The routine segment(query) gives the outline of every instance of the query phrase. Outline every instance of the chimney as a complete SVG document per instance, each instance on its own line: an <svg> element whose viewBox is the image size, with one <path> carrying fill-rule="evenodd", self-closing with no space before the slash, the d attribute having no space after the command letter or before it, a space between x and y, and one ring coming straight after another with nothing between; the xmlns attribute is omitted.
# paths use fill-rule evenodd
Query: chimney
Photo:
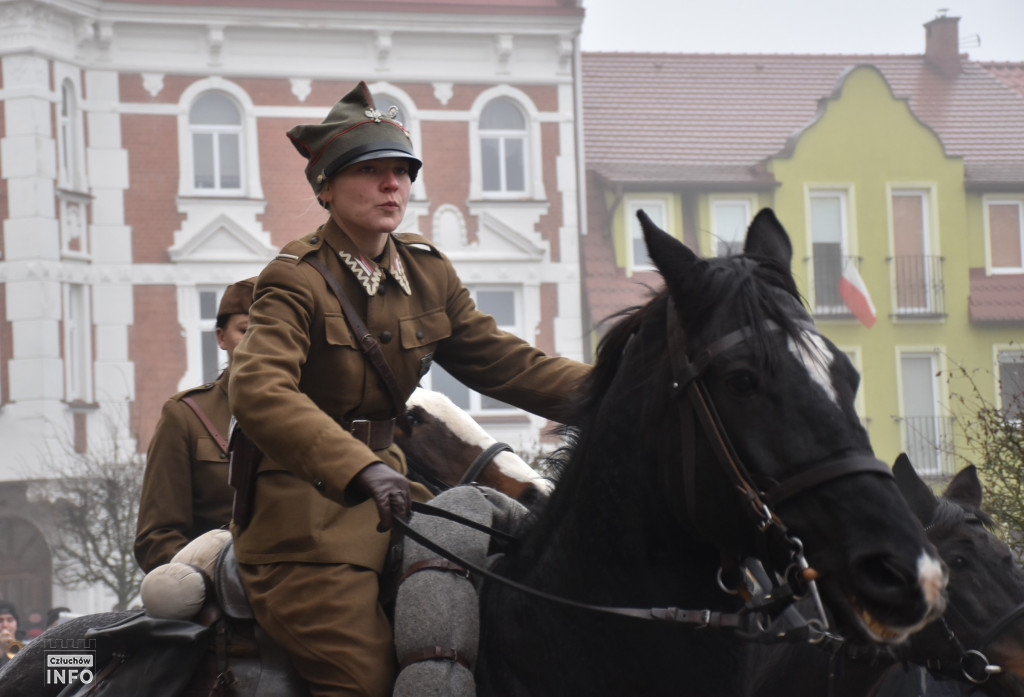
<svg viewBox="0 0 1024 697"><path fill-rule="evenodd" d="M942 74L947 77L955 77L961 73L958 27L959 17L945 17L944 10L940 10L942 14L924 25L926 29L926 44L925 59Z"/></svg>

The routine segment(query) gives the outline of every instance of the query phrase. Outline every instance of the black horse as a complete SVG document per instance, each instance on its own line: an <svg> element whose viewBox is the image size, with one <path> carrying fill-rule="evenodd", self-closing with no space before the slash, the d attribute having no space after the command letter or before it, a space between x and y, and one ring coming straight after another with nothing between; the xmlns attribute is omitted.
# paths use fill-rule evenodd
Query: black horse
<svg viewBox="0 0 1024 697"><path fill-rule="evenodd" d="M922 677L926 683L924 694L1011 696L1024 696L1024 685L1017 679L1024 678L1024 575L1008 546L988 529L992 520L982 511L982 489L973 465L956 474L939 499L917 475L906 455L899 456L893 469L900 489L949 568L948 603L943 617L912 636L907 644L885 650L833 639L814 645L792 645L758 648L753 668L760 677L753 688L754 697L867 697L903 697L920 694ZM986 666L998 666L999 673L986 672Z"/></svg>
<svg viewBox="0 0 1024 697"><path fill-rule="evenodd" d="M744 695L746 642L735 629L749 630L738 598L720 586L731 578L729 561L755 555L801 590L817 575L825 601L844 633L861 633L867 640L898 643L943 611L945 570L895 485L888 467L875 459L852 405L858 377L849 360L816 332L801 302L789 269L792 251L788 238L772 212L765 209L752 222L743 256L705 261L643 219L650 254L669 288L616 324L603 341L587 393L574 418L579 430L557 489L526 537L496 567L501 575L577 603L569 606L488 581L482 590L480 652L476 673L480 695ZM648 612L611 612L607 608L667 607L693 611L654 612L660 622L636 618ZM802 547L815 571L801 574ZM0 680L0 696L6 694L8 671ZM606 610L580 608L580 603L599 605Z"/></svg>
<svg viewBox="0 0 1024 697"><path fill-rule="evenodd" d="M859 378L847 357L817 333L798 295L790 269L793 248L772 211L764 209L750 225L743 255L705 260L640 216L649 253L668 288L612 326L602 341L584 399L574 417L579 432L552 498L520 545L496 565L497 574L577 604L561 604L489 580L481 591L481 649L475 674L480 695L536 697L543 695L744 695L747 642L728 629L716 629L742 602L716 581L724 560L758 555L770 569L782 573L801 558L792 554L798 537L819 579L822 595L842 631L896 644L941 613L946 572L895 484L889 467L877 461L852 405ZM579 603L632 608L666 607L708 610L695 625L689 613L649 613L681 621L648 620L580 607Z"/></svg>

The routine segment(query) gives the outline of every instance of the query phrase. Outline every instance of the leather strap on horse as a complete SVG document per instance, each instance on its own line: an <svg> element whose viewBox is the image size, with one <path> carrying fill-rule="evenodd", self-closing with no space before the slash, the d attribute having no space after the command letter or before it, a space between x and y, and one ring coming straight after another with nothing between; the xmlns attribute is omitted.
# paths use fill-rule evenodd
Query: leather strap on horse
<svg viewBox="0 0 1024 697"><path fill-rule="evenodd" d="M456 486L475 482L478 476L483 470L494 458L498 453L503 451L514 452L512 448L507 444L499 441L494 443L479 454L457 483Z"/></svg>
<svg viewBox="0 0 1024 697"><path fill-rule="evenodd" d="M434 559L425 559L410 565L401 576L398 585L399 585L412 575L418 572L426 570L435 570L448 572L468 578L469 572L461 566L443 558L436 558Z"/></svg>
<svg viewBox="0 0 1024 697"><path fill-rule="evenodd" d="M196 415L207 431L217 444L224 456L228 456L229 446L227 439L218 431L204 411L201 408L191 397L185 397L181 399Z"/></svg>
<svg viewBox="0 0 1024 697"><path fill-rule="evenodd" d="M360 318L355 308L337 280L321 261L314 256L308 255L302 259L311 265L322 275L340 303L346 319L355 333L362 351L368 357L382 379L392 399L396 412L397 422L406 434L411 434L411 426L408 419L405 399L403 398L394 374L387 363L379 344Z"/></svg>

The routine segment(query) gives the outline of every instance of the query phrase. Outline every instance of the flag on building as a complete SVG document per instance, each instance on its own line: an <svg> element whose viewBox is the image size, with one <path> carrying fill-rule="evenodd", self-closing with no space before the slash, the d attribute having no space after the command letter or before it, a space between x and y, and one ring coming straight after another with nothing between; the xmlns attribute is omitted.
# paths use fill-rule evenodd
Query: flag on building
<svg viewBox="0 0 1024 697"><path fill-rule="evenodd" d="M847 260L840 279L839 288L840 295L845 304L856 318L867 328L872 327L876 320L877 314L868 290L855 265L852 260Z"/></svg>

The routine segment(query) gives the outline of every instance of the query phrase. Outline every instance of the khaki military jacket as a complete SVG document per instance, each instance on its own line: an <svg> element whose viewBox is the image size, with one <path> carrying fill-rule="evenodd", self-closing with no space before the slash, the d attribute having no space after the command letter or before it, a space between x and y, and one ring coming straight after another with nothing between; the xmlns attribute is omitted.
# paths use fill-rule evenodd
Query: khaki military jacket
<svg viewBox="0 0 1024 697"><path fill-rule="evenodd" d="M215 382L181 392L167 400L149 445L138 518L134 554L142 569L146 572L169 561L173 555L194 538L209 530L225 526L230 520L233 491L227 482L228 461L225 454L191 408L181 400L191 396L223 437L227 439L230 417L227 392L229 374L226 370Z"/></svg>
<svg viewBox="0 0 1024 697"><path fill-rule="evenodd" d="M229 392L239 425L265 453L257 480L252 520L244 530L232 525L238 559L244 563L300 562L349 563L381 570L390 535L376 532L378 514L373 501L353 501L345 492L352 478L367 465L380 460L405 474L405 458L396 446L374 453L343 427L354 419L388 419L397 413L389 393L358 344L336 298L319 272L301 259L313 254L333 273L381 346L405 400L435 361L472 389L558 422L567 398L589 370L589 366L562 357L549 357L521 339L498 328L493 318L478 311L447 258L422 236L390 235L380 264L362 258L356 246L331 220L314 233L287 245L259 276L245 336L234 354Z"/></svg>

